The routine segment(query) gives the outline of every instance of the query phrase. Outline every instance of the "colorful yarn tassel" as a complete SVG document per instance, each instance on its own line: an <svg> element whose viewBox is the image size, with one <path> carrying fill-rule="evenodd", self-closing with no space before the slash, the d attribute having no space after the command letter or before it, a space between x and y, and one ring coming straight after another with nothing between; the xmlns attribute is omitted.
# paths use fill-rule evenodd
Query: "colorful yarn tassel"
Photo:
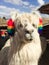
<svg viewBox="0 0 49 65"><path fill-rule="evenodd" d="M43 19L39 19L38 31L40 35L42 32L43 27L42 24L43 26L42 20Z"/></svg>
<svg viewBox="0 0 49 65"><path fill-rule="evenodd" d="M7 23L7 30L9 35L12 36L14 35L15 30L14 21L11 20L13 19L9 19Z"/></svg>
<svg viewBox="0 0 49 65"><path fill-rule="evenodd" d="M4 38L5 38L5 31L3 31L5 30L1 31L1 37Z"/></svg>

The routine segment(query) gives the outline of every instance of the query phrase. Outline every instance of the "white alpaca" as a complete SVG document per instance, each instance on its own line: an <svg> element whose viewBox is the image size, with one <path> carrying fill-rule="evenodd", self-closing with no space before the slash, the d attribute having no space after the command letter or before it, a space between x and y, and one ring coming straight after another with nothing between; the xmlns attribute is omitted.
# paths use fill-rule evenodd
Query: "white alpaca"
<svg viewBox="0 0 49 65"><path fill-rule="evenodd" d="M42 52L40 38L37 30L38 29L34 27L33 24L32 19L30 22L29 20L23 13L20 18L19 16L17 21L16 19L16 27L17 29L14 36L13 37L13 41L11 43L11 48L9 52L9 60L8 58L9 62L8 60L9 64L10 65L38 65L38 63L39 57L40 57Z"/></svg>
<svg viewBox="0 0 49 65"><path fill-rule="evenodd" d="M38 65L38 62L40 57L42 53L41 43L39 34L37 30L37 26L36 28L37 25L32 22L35 22L37 21L34 21L34 18L32 20L32 15L34 17L34 15L32 14L22 14L22 15L17 17L15 21L15 33L13 37L11 37L11 39L9 40L11 40L10 44L11 44L9 48L4 51L4 50L5 49L1 50L0 55L0 59L3 55L4 57L1 59L0 64L1 65ZM35 16L35 19L37 19L38 23L39 22L38 18L39 20L39 17ZM5 55L3 54L6 50L7 52ZM35 15L36 15L36 14L35 13ZM34 25L35 25L35 26L34 27ZM7 56L7 57L6 58L6 56ZM5 59L5 60L4 61L4 59Z"/></svg>

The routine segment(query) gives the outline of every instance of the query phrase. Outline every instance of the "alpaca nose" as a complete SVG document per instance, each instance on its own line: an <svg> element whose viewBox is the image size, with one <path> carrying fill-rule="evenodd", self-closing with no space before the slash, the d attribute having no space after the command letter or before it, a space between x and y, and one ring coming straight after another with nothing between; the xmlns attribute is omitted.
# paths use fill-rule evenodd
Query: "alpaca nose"
<svg viewBox="0 0 49 65"><path fill-rule="evenodd" d="M29 34L33 33L34 30L25 30L25 32Z"/></svg>
<svg viewBox="0 0 49 65"><path fill-rule="evenodd" d="M30 30L29 32L30 34L33 33L34 30Z"/></svg>
<svg viewBox="0 0 49 65"><path fill-rule="evenodd" d="M31 33L27 30L24 31L29 34Z"/></svg>

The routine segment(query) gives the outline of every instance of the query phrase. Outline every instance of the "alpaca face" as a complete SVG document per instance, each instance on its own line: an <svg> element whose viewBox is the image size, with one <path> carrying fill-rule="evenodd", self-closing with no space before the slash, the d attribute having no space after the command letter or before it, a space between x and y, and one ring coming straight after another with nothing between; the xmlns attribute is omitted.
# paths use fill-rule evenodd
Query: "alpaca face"
<svg viewBox="0 0 49 65"><path fill-rule="evenodd" d="M33 40L33 35L32 34L36 31L34 30L38 30L34 27L36 26L31 22L30 23L29 19L25 18L24 19L22 23L23 27L24 27L26 39L30 41Z"/></svg>
<svg viewBox="0 0 49 65"><path fill-rule="evenodd" d="M25 38L21 38L27 40L28 41L32 41L33 39L33 35L35 32L38 33L37 30L36 26L32 21L32 19L30 22L29 18L24 15L21 15L22 16L18 18L15 23L16 28L19 33L20 36ZM24 16L24 19L23 17Z"/></svg>

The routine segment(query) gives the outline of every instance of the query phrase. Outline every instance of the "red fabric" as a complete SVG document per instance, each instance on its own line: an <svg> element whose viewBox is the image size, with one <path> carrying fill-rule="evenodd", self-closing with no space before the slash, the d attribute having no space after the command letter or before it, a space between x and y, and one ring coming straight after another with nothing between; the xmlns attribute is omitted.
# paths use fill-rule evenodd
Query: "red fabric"
<svg viewBox="0 0 49 65"><path fill-rule="evenodd" d="M42 24L42 20L43 19L39 18L39 24Z"/></svg>

